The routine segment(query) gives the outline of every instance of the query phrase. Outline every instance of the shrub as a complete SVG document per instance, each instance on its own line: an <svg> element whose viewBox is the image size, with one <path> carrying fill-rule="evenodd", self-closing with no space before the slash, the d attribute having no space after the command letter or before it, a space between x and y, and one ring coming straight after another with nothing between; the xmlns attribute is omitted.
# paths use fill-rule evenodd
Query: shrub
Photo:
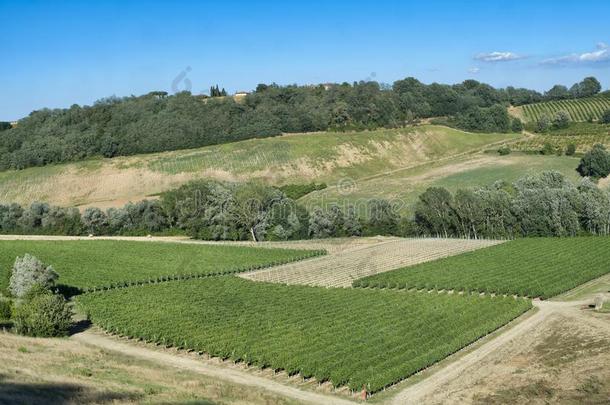
<svg viewBox="0 0 610 405"><path fill-rule="evenodd" d="M90 207L85 210L82 216L82 222L86 230L91 234L98 235L103 234L105 229L108 225L108 219L106 214L98 208L94 207Z"/></svg>
<svg viewBox="0 0 610 405"><path fill-rule="evenodd" d="M35 285L39 285L47 289L52 287L57 279L58 275L51 266L47 266L35 257L26 253L23 257L17 257L11 272L9 284L9 291L12 296L19 298L23 298Z"/></svg>
<svg viewBox="0 0 610 405"><path fill-rule="evenodd" d="M577 170L583 177L604 178L610 174L610 155L602 144L596 144L592 149L583 156L577 169Z"/></svg>
<svg viewBox="0 0 610 405"><path fill-rule="evenodd" d="M0 320L7 320L11 318L12 308L12 303L10 300L6 300L0 299Z"/></svg>
<svg viewBox="0 0 610 405"><path fill-rule="evenodd" d="M508 155L511 153L511 150L509 146L505 145L498 149L498 151L499 155L503 156Z"/></svg>
<svg viewBox="0 0 610 405"><path fill-rule="evenodd" d="M536 125L536 132L547 132L551 125L551 120L547 115L543 115L537 120Z"/></svg>
<svg viewBox="0 0 610 405"><path fill-rule="evenodd" d="M553 120L553 128L556 129L563 129L568 128L571 121L571 119L570 115L567 111L561 110L554 115L552 122Z"/></svg>
<svg viewBox="0 0 610 405"><path fill-rule="evenodd" d="M600 119L600 123L605 124L610 124L610 109L609 109L605 111Z"/></svg>
<svg viewBox="0 0 610 405"><path fill-rule="evenodd" d="M523 131L523 125L522 121L518 118L517 119L516 117L512 119L511 124L511 128L512 132L514 132L519 133Z"/></svg>
<svg viewBox="0 0 610 405"><path fill-rule="evenodd" d="M34 337L51 337L66 336L72 324L72 313L65 299L60 294L54 294L49 291L41 291L31 296L25 301L16 307L13 316L14 329L16 333Z"/></svg>
<svg viewBox="0 0 610 405"><path fill-rule="evenodd" d="M551 143L547 142L543 145L541 152L542 155L551 155L555 153L555 149Z"/></svg>
<svg viewBox="0 0 610 405"><path fill-rule="evenodd" d="M574 143L570 143L567 147L565 152L566 156L571 156L575 155L576 151L576 146Z"/></svg>

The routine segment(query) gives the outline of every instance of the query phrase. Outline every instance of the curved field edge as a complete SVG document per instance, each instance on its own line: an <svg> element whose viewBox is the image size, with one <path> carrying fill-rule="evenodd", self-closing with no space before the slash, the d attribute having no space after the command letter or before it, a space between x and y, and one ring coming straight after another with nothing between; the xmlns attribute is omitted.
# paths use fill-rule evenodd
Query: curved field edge
<svg viewBox="0 0 610 405"><path fill-rule="evenodd" d="M29 253L37 257L44 263L52 266L59 275L60 287L70 294L91 290L115 288L150 283L238 273L274 266L325 254L324 250L304 250L273 248L258 248L237 246L156 242L100 240L51 241L33 240L0 240L0 292L8 286L7 272L12 266L16 257Z"/></svg>
<svg viewBox="0 0 610 405"><path fill-rule="evenodd" d="M547 299L570 290L589 281L610 273L610 237L574 237L572 238L537 238L521 239L467 253L359 279L353 283L353 287L370 288L448 290L497 294L507 294L527 297Z"/></svg>
<svg viewBox="0 0 610 405"><path fill-rule="evenodd" d="M194 351L259 367L285 371L290 375L300 374L304 378L313 378L319 382L329 381L336 387L347 386L354 391L378 392L428 367L508 323L531 308L530 300L507 297L487 297L446 294L416 294L400 292L353 289L333 289L252 282L229 276L190 281L182 283L170 283L85 294L77 298L77 303L96 325L111 333L152 343Z"/></svg>

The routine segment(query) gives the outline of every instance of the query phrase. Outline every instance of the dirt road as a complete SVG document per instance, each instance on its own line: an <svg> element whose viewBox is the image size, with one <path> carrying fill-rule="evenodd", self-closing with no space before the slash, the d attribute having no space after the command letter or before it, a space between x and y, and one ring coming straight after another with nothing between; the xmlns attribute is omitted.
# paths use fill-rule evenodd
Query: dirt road
<svg viewBox="0 0 610 405"><path fill-rule="evenodd" d="M451 381L460 377L469 369L475 367L487 356L498 350L515 339L536 329L540 324L556 314L563 314L578 315L575 309L591 302L591 299L582 301L564 302L534 301L537 312L473 351L447 366L440 369L431 376L416 384L408 387L400 392L389 402L394 405L415 404L425 403L424 398L428 395L438 390Z"/></svg>
<svg viewBox="0 0 610 405"><path fill-rule="evenodd" d="M353 405L354 402L344 399L318 393L306 391L276 382L264 377L253 375L247 372L229 368L221 365L215 366L204 361L191 358L184 355L168 353L144 347L96 332L89 330L71 336L72 339L107 350L120 353L124 355L149 360L178 368L195 372L241 385L262 388L271 392L306 403L317 404L342 405Z"/></svg>

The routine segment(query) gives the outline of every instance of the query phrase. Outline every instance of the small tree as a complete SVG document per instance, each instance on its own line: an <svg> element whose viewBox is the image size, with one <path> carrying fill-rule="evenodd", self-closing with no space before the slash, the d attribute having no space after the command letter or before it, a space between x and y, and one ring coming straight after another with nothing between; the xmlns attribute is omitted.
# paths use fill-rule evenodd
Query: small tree
<svg viewBox="0 0 610 405"><path fill-rule="evenodd" d="M600 123L605 124L610 124L610 109L607 109L602 115L600 121Z"/></svg>
<svg viewBox="0 0 610 405"><path fill-rule="evenodd" d="M34 337L51 337L66 336L72 324L72 313L66 301L61 295L51 293L50 291L41 289L27 298L27 300L16 307L13 315L14 328L17 333Z"/></svg>
<svg viewBox="0 0 610 405"><path fill-rule="evenodd" d="M553 128L558 129L563 129L568 128L571 120L570 114L567 111L561 110L554 115L553 120Z"/></svg>
<svg viewBox="0 0 610 405"><path fill-rule="evenodd" d="M549 117L547 115L543 115L537 120L536 125L536 132L547 132L551 125L551 121Z"/></svg>
<svg viewBox="0 0 610 405"><path fill-rule="evenodd" d="M108 220L107 216L103 211L98 208L94 207L90 207L85 210L82 216L82 221L85 228L90 234L101 234L108 225Z"/></svg>
<svg viewBox="0 0 610 405"><path fill-rule="evenodd" d="M571 143L567 145L566 152L565 151L566 156L574 156L576 152L576 145L573 143Z"/></svg>
<svg viewBox="0 0 610 405"><path fill-rule="evenodd" d="M555 153L555 149L551 143L549 142L547 142L545 143L544 144L540 154L545 155L551 155Z"/></svg>
<svg viewBox="0 0 610 405"><path fill-rule="evenodd" d="M40 286L47 289L52 287L57 279L58 275L51 266L46 266L39 260L30 254L26 254L22 257L17 257L11 272L9 284L9 291L11 295L18 298L22 298L29 293L34 286Z"/></svg>
<svg viewBox="0 0 610 405"><path fill-rule="evenodd" d="M518 118L516 118L516 117L512 119L511 124L511 128L512 132L519 133L523 131L523 125L522 121Z"/></svg>
<svg viewBox="0 0 610 405"><path fill-rule="evenodd" d="M607 177L610 173L610 155L602 144L596 144L592 149L583 156L577 169L577 170L583 177L602 178Z"/></svg>

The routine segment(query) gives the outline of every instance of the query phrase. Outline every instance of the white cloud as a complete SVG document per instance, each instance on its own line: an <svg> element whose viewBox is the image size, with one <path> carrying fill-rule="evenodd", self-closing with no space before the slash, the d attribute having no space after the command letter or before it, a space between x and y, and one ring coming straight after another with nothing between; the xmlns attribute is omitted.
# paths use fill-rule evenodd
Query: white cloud
<svg viewBox="0 0 610 405"><path fill-rule="evenodd" d="M545 59L540 63L547 65L559 65L582 64L592 64L610 61L610 47L604 41L597 44L595 51L576 54L576 53L555 58Z"/></svg>
<svg viewBox="0 0 610 405"><path fill-rule="evenodd" d="M480 68L476 67L471 67L473 68L468 69L468 73L472 74L476 74L480 72Z"/></svg>
<svg viewBox="0 0 610 405"><path fill-rule="evenodd" d="M516 60L525 58L522 56L512 52L500 52L494 51L496 52L484 53L480 53L473 58L476 60L487 62L504 62Z"/></svg>

